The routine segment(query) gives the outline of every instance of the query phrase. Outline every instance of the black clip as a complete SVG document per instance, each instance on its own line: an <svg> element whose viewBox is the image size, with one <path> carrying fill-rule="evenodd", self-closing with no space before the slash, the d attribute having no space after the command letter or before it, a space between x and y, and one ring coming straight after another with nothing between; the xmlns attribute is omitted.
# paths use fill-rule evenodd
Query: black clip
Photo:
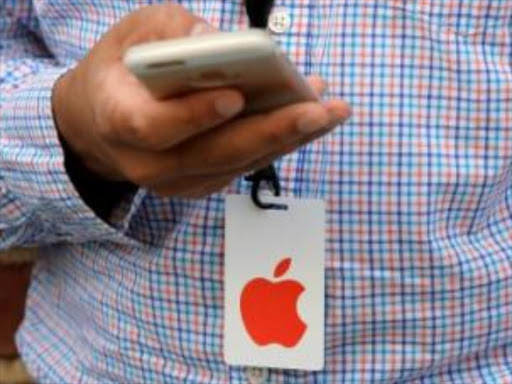
<svg viewBox="0 0 512 384"><path fill-rule="evenodd" d="M257 171L250 175L245 177L245 180L252 182L251 193L251 197L253 201L256 206L262 209L269 210L287 210L288 206L285 204L272 203L268 203L262 202L259 196L259 191L261 182L265 181L270 184L273 190L275 196L280 196L281 192L279 178L275 169L274 165L270 165Z"/></svg>

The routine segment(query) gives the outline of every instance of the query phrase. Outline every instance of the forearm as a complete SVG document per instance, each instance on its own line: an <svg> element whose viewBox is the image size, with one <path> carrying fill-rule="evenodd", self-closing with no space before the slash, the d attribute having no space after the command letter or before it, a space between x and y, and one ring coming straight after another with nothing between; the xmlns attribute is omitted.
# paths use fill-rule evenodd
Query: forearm
<svg viewBox="0 0 512 384"><path fill-rule="evenodd" d="M91 208L93 212L105 221L107 221L116 205L125 197L134 194L138 189L136 185L128 182L117 182L107 181L98 176L91 171L87 169L80 159L72 150L61 135L58 135L63 148L65 169L76 190L85 203Z"/></svg>

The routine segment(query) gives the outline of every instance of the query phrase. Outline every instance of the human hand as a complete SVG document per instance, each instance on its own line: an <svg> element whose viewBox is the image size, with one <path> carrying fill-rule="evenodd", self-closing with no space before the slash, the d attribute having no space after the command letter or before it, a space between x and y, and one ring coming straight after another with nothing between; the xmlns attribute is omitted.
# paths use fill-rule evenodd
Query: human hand
<svg viewBox="0 0 512 384"><path fill-rule="evenodd" d="M89 170L106 180L115 181L129 181L148 188L162 196L201 197L220 189L240 175L268 164L275 159L324 134L349 116L350 110L346 103L336 100L295 104L267 113L237 118L244 106L244 97L237 89L227 88L203 91L158 101L127 69L122 62L123 53L132 45L147 41L183 37L207 24L175 3L146 7L131 13L112 28L92 49L76 68L60 78L55 85L52 99L55 119L60 133L71 149ZM319 93L323 85L319 78L311 78L311 84Z"/></svg>

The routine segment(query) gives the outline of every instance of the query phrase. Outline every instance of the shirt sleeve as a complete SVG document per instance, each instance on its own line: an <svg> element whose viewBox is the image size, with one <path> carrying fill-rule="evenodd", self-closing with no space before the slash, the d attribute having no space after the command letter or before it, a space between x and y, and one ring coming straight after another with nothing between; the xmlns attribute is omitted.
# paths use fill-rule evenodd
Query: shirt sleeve
<svg viewBox="0 0 512 384"><path fill-rule="evenodd" d="M84 203L67 174L64 163L64 156L52 114L51 96L54 83L70 66L61 64L50 54L38 32L38 22L32 11L32 0L7 0L0 3L0 250L16 246L46 245L61 242L82 242L100 240L131 242L124 234L128 227L131 216L142 199L143 192L139 191L129 196L129 204L119 204L123 212L115 212L112 222L102 220Z"/></svg>

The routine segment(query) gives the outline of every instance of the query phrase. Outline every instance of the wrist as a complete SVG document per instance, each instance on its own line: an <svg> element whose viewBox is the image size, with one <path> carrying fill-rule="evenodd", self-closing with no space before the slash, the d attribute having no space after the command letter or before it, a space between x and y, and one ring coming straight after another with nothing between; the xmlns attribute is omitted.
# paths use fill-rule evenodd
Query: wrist
<svg viewBox="0 0 512 384"><path fill-rule="evenodd" d="M73 163L79 163L82 170L86 170L89 175L106 182L123 181L109 163L98 154L102 143L96 142L91 132L95 124L87 90L82 86L83 68L79 65L61 76L54 84L52 95L52 107L55 126L63 148L66 162L71 158Z"/></svg>

